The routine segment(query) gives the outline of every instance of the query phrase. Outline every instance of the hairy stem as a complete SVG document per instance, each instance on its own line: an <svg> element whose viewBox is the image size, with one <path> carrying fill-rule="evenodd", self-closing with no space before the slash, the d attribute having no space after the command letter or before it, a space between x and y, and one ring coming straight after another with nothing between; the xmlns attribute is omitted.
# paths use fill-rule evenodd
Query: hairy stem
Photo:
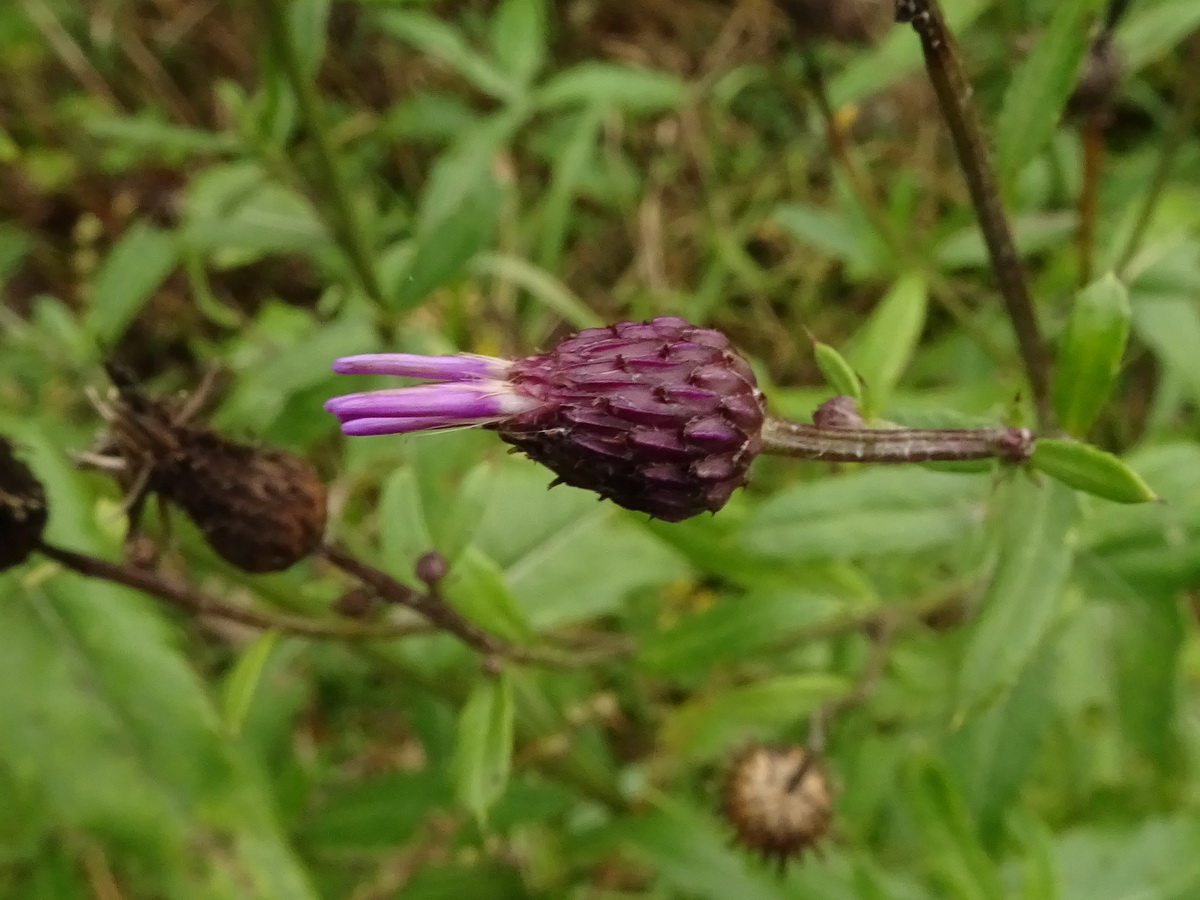
<svg viewBox="0 0 1200 900"><path fill-rule="evenodd" d="M971 100L972 88L967 80L961 60L937 0L896 0L897 21L911 23L921 42L926 68L955 147L1016 337L1040 426L1046 430L1053 424L1053 409L1050 397L1050 360L1006 214L985 133Z"/></svg>
<svg viewBox="0 0 1200 900"><path fill-rule="evenodd" d="M995 458L1015 462L1027 460L1033 449L1033 436L1026 428L992 427L973 429L932 429L831 427L805 424L769 417L764 424L762 432L764 453L832 462L907 463L934 461L963 461Z"/></svg>
<svg viewBox="0 0 1200 900"><path fill-rule="evenodd" d="M129 587L159 599L176 608L195 616L210 616L260 629L272 629L299 636L348 640L392 639L414 634L412 626L388 625L372 625L335 621L322 621L268 611L252 610L230 604L183 582L168 578L156 572L116 563L43 542L37 547L41 553L68 569L86 577L95 578Z"/></svg>

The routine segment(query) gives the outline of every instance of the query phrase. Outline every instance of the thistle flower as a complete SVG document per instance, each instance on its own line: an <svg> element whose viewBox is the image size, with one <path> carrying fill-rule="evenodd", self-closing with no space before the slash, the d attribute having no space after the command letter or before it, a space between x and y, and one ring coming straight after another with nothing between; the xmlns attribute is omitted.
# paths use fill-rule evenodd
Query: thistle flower
<svg viewBox="0 0 1200 900"><path fill-rule="evenodd" d="M547 352L513 361L479 355L427 356L397 353L359 355L337 359L332 366L337 373L389 375L425 379L425 384L342 395L325 403L348 436L398 434L476 425L488 428L557 474L556 482L592 490L626 508L674 523L705 511L717 512L746 480L750 464L759 451L833 462L905 462L999 458L1018 461L1028 458L1033 442L1030 432L1017 428L944 429L868 428L848 396L824 403L813 426L769 417L752 370L722 333L667 316L581 331Z"/></svg>
<svg viewBox="0 0 1200 900"><path fill-rule="evenodd" d="M429 384L340 396L325 404L349 435L401 433L478 424L495 430L505 440L557 473L557 481L596 492L624 507L673 522L723 507L734 490L745 483L748 467L759 450L766 407L749 365L732 348L726 336L675 317L660 317L651 321L584 330L545 353L513 361L470 355L430 357L401 354L378 354L340 358L333 369L344 374L387 374L427 379Z"/></svg>

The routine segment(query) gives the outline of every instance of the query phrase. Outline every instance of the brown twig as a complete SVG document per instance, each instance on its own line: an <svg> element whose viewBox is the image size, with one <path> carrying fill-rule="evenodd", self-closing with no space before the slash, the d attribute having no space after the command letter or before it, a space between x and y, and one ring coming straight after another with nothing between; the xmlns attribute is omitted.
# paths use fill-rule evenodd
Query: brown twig
<svg viewBox="0 0 1200 900"><path fill-rule="evenodd" d="M349 622L325 621L235 606L201 591L189 584L172 579L153 571L116 563L43 542L38 547L39 551L64 567L86 577L96 578L129 587L159 599L176 608L195 616L211 616L262 630L276 630L298 636L346 640L385 640L408 636L419 632L411 626L384 624L374 625Z"/></svg>
<svg viewBox="0 0 1200 900"><path fill-rule="evenodd" d="M1103 112L1095 112L1087 116L1082 131L1084 157L1083 162L1082 187L1079 204L1079 219L1078 240L1081 287L1090 284L1093 279L1095 238L1099 188L1104 152L1103 134L1108 115Z"/></svg>
<svg viewBox="0 0 1200 900"><path fill-rule="evenodd" d="M1050 397L1050 357L1044 341L1004 206L986 136L971 99L972 89L966 77L960 57L937 0L896 0L896 21L911 23L920 40L928 74L949 129L968 187L1014 331L1028 380L1039 425L1044 431L1053 427L1053 409Z"/></svg>
<svg viewBox="0 0 1200 900"><path fill-rule="evenodd" d="M900 624L895 617L884 616L866 626L865 630L870 641L870 654L860 675L849 691L823 704L812 716L808 743L811 750L817 755L824 751L829 723L838 715L846 710L862 704L869 698L882 678L894 639Z"/></svg>
<svg viewBox="0 0 1200 900"><path fill-rule="evenodd" d="M382 598L415 611L436 628L451 634L486 657L521 663L569 668L586 667L611 654L584 654L577 651L566 653L547 648L522 647L497 637L471 622L449 604L433 586L425 593L414 590L386 573L360 560L340 547L325 542L319 552L330 563L370 588Z"/></svg>

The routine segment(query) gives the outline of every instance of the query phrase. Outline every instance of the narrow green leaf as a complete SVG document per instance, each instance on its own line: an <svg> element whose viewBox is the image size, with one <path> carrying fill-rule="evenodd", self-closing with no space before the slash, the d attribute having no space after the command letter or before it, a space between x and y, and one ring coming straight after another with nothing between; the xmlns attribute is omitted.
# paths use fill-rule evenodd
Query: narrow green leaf
<svg viewBox="0 0 1200 900"><path fill-rule="evenodd" d="M1005 895L994 866L980 844L978 836L973 827L959 787L940 764L931 759L916 760L906 782L905 795L911 807L921 840L923 862L943 889L942 896L954 897L958 900L1002 900Z"/></svg>
<svg viewBox="0 0 1200 900"><path fill-rule="evenodd" d="M1200 6L1191 0L1167 0L1156 4L1132 4L1129 13L1117 29L1116 43L1124 55L1128 72L1132 74L1166 55L1200 26Z"/></svg>
<svg viewBox="0 0 1200 900"><path fill-rule="evenodd" d="M1179 377L1189 394L1193 404L1200 406L1200 353L1196 352L1200 344L1200 311L1193 296L1163 297L1135 296L1133 304L1133 324L1138 336L1150 346L1162 363Z"/></svg>
<svg viewBox="0 0 1200 900"><path fill-rule="evenodd" d="M98 341L106 346L117 340L177 264L177 248L171 234L141 222L131 226L111 249L97 273L91 288L90 300L85 318L85 328Z"/></svg>
<svg viewBox="0 0 1200 900"><path fill-rule="evenodd" d="M778 900L783 896L778 885L766 874L746 864L742 854L730 846L728 833L711 818L698 810L663 798L653 814L620 822L613 832L628 853L647 865L677 892L666 895L659 893L646 895L697 898L712 900Z"/></svg>
<svg viewBox="0 0 1200 900"><path fill-rule="evenodd" d="M1010 833L1020 849L1019 857L1021 861L1021 888L1016 900L1060 900L1061 894L1054 836L1047 825L1031 813L1021 808L1012 811L1010 818Z"/></svg>
<svg viewBox="0 0 1200 900"><path fill-rule="evenodd" d="M278 642L279 632L272 630L263 633L243 651L226 678L224 687L223 720L228 733L235 736L240 734L267 663Z"/></svg>
<svg viewBox="0 0 1200 900"><path fill-rule="evenodd" d="M814 357L819 369L829 385L838 395L846 395L852 397L861 410L863 403L863 388L861 379L846 359L832 346L821 342L814 342Z"/></svg>
<svg viewBox="0 0 1200 900"><path fill-rule="evenodd" d="M462 272L469 261L491 241L506 191L492 179L486 179L479 186L457 209L426 232L418 235L415 250L390 299L394 309L404 312L412 309L433 292Z"/></svg>
<svg viewBox="0 0 1200 900"><path fill-rule="evenodd" d="M1053 483L1039 485L1024 477L1016 477L1006 485L1006 501L1000 513L998 562L983 597L981 614L973 629L965 651L958 687L956 722L1000 697L1016 684L1054 622L1060 604L1074 552L1077 505L1073 492Z"/></svg>
<svg viewBox="0 0 1200 900"><path fill-rule="evenodd" d="M886 407L892 391L911 359L925 325L928 302L927 286L922 276L910 274L900 278L872 312L867 321L855 335L847 354L848 361L860 375L865 386L866 403L864 411L868 418L882 412Z"/></svg>
<svg viewBox="0 0 1200 900"><path fill-rule="evenodd" d="M326 49L331 0L290 0L288 8L290 38L295 49L303 72L310 79L316 77Z"/></svg>
<svg viewBox="0 0 1200 900"><path fill-rule="evenodd" d="M473 689L460 715L454 763L456 793L460 803L471 812L482 827L492 804L504 793L510 775L512 758L514 708L511 682L504 672L495 677L484 677Z"/></svg>
<svg viewBox="0 0 1200 900"><path fill-rule="evenodd" d="M447 64L481 91L501 100L512 100L521 93L518 84L467 42L459 31L432 15L418 11L402 9L385 9L377 15L378 24L386 33Z"/></svg>
<svg viewBox="0 0 1200 900"><path fill-rule="evenodd" d="M825 673L807 673L796 675L783 675L691 700L674 710L663 724L662 743L674 756L693 761L709 761L751 739L776 737L782 729L793 725L824 702L849 689L844 679Z"/></svg>
<svg viewBox="0 0 1200 900"><path fill-rule="evenodd" d="M969 721L949 738L946 756L961 785L978 829L986 845L995 847L1001 837L1005 817L1012 808L1040 753L1043 737L1052 722L1054 677L1057 655L1052 637L1043 642L1006 697Z"/></svg>
<svg viewBox="0 0 1200 900"><path fill-rule="evenodd" d="M1135 586L1121 576L1110 563L1098 554L1082 556L1077 569L1090 596L1111 599L1113 615L1111 638L1118 717L1126 742L1164 774L1170 769L1178 704L1180 667L1188 627L1176 590L1141 581Z"/></svg>
<svg viewBox="0 0 1200 900"><path fill-rule="evenodd" d="M604 107L593 105L583 110L577 115L569 136L554 162L551 181L541 208L541 230L537 260L542 269L554 271L559 268L562 249L566 244L571 224L572 202L581 183L587 175L586 170L595 155L604 115Z"/></svg>
<svg viewBox="0 0 1200 900"><path fill-rule="evenodd" d="M456 558L444 588L447 597L457 610L487 630L507 639L520 642L532 640L536 635L505 582L503 571L495 562L475 547L469 547Z"/></svg>
<svg viewBox="0 0 1200 900"><path fill-rule="evenodd" d="M614 107L631 112L651 113L672 109L680 105L687 96L687 85L676 76L660 71L640 69L601 62L585 62L553 76L538 92L537 103L541 108L550 109L576 105Z"/></svg>
<svg viewBox="0 0 1200 900"><path fill-rule="evenodd" d="M241 138L234 134L217 133L159 121L146 113L134 116L93 115L83 121L83 127L88 134L102 140L135 148L140 151L151 150L168 153L191 153L196 154L229 152L237 150L241 144Z"/></svg>
<svg viewBox="0 0 1200 900"><path fill-rule="evenodd" d="M771 215L772 219L793 237L814 250L824 253L855 268L866 270L873 268L872 249L865 234L852 222L846 214L811 204L801 203L785 203L776 207Z"/></svg>
<svg viewBox="0 0 1200 900"><path fill-rule="evenodd" d="M1076 81L1080 65L1089 42L1090 24L1101 4L1099 0L1059 0L1047 29L1012 78L997 122L996 133L998 171L1003 183L1009 183L1046 144L1054 133Z"/></svg>
<svg viewBox="0 0 1200 900"><path fill-rule="evenodd" d="M1078 490L1120 503L1135 504L1157 500L1156 495L1142 479L1118 457L1090 445L1069 440L1055 439L1038 439L1030 463L1036 469Z"/></svg>
<svg viewBox="0 0 1200 900"><path fill-rule="evenodd" d="M545 0L504 0L497 9L491 22L490 37L493 52L498 63L514 81L526 87L530 84L545 62L546 52L546 19Z"/></svg>
<svg viewBox="0 0 1200 900"><path fill-rule="evenodd" d="M1129 332L1131 313L1127 289L1113 274L1110 273L1078 293L1060 348L1053 384L1053 399L1056 413L1063 428L1076 436L1083 437L1108 398L1120 366Z"/></svg>

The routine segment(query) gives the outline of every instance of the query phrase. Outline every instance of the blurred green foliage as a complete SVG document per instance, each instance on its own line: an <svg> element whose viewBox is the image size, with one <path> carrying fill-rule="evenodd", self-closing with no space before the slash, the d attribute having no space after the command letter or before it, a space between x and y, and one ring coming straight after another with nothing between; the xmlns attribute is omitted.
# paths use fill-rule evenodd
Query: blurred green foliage
<svg viewBox="0 0 1200 900"><path fill-rule="evenodd" d="M18 898L553 898L1182 900L1200 895L1200 430L1200 142L1195 129L1199 5L1193 0L1136 0L1114 34L1127 66L1111 118L1102 125L1091 284L1081 284L1079 235L1088 123L1059 120L1102 3L1086 0L947 3L998 151L999 171L1038 309L1059 358L1055 400L1066 430L1095 444L1047 443L1035 465L1094 494L1165 502L1125 507L1024 472L951 473L918 467L866 470L761 458L752 483L720 515L666 526L548 483L551 475L476 432L344 441L320 404L335 391L331 358L370 351L528 353L579 327L670 312L726 331L755 363L776 413L804 418L836 389L861 391L870 414L914 425L964 425L1026 416L1019 363L978 229L908 29L895 27L874 48L810 47L763 3L710 0L478 0L230 2L17 0L0 7L0 425L48 487L53 542L114 559L125 528L116 487L71 463L99 426L86 391L103 388L99 361L114 355L161 391L192 390L211 366L221 371L210 420L227 433L297 449L318 463L332 489L331 535L403 580L430 547L451 560L447 597L473 620L514 641L607 650L591 665L563 671L485 661L442 633L369 644L306 640L181 617L130 591L68 574L40 559L0 575L0 896ZM825 850L779 876L736 846L717 814L721 770L751 739L804 741L813 711L859 684L882 620L899 623L877 680L829 724L828 756L839 795ZM317 561L253 580L229 570L177 516L163 564L219 594L307 615L324 616L348 584ZM838 156L805 83L804 53L816 54L857 179Z"/></svg>

